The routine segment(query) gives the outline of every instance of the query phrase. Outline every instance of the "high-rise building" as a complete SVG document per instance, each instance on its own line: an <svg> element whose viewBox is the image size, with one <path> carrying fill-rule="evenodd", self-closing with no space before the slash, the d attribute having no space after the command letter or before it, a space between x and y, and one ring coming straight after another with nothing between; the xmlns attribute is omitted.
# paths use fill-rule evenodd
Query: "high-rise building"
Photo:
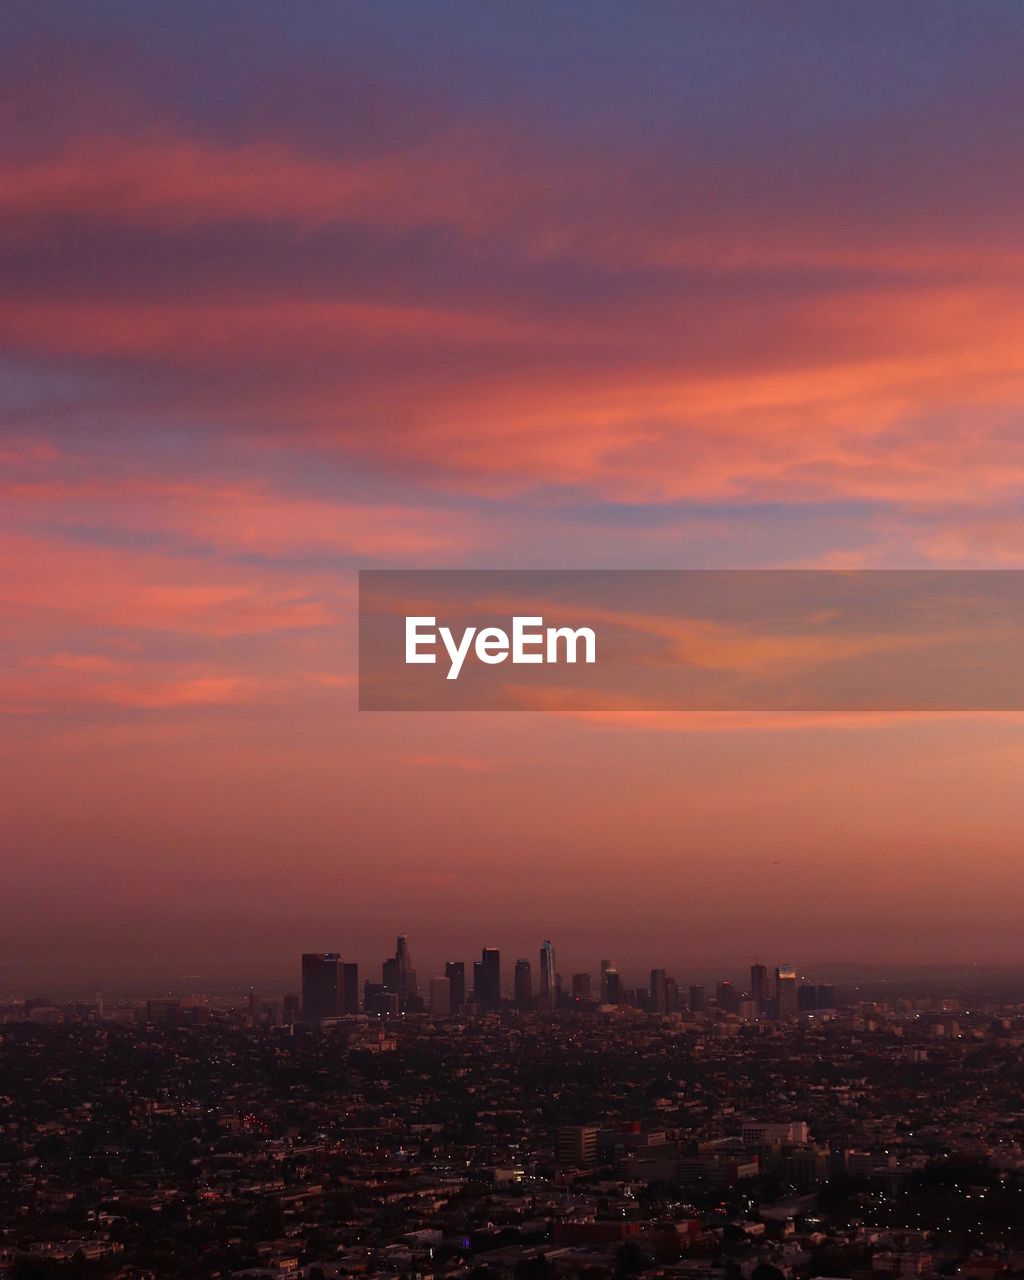
<svg viewBox="0 0 1024 1280"><path fill-rule="evenodd" d="M657 968L650 971L650 1000L649 1007L651 1012L658 1014L663 1014L667 1012L667 977L665 969Z"/></svg>
<svg viewBox="0 0 1024 1280"><path fill-rule="evenodd" d="M599 1130L597 1126L563 1126L558 1129L557 1142L557 1160L559 1165L565 1168L584 1168L593 1167L597 1160Z"/></svg>
<svg viewBox="0 0 1024 1280"><path fill-rule="evenodd" d="M779 965L775 971L776 1001L777 1016L779 1021L792 1021L797 1015L796 973L791 965Z"/></svg>
<svg viewBox="0 0 1024 1280"><path fill-rule="evenodd" d="M557 994L556 984L555 954L553 945L550 940L544 940L540 950L540 986L539 995L542 1006L548 1008L554 1008Z"/></svg>
<svg viewBox="0 0 1024 1280"><path fill-rule="evenodd" d="M769 974L766 966L755 962L750 968L750 992L757 1017L765 1012L769 999Z"/></svg>
<svg viewBox="0 0 1024 1280"><path fill-rule="evenodd" d="M382 984L389 993L397 995L403 1008L417 999L417 982L415 970L413 970L407 935L402 934L397 937L395 954L384 961L382 968Z"/></svg>
<svg viewBox="0 0 1024 1280"><path fill-rule="evenodd" d="M818 988L816 984L803 983L798 986L796 995L797 1012L812 1012L817 1010L819 997Z"/></svg>
<svg viewBox="0 0 1024 1280"><path fill-rule="evenodd" d="M821 1010L826 1010L835 1009L836 1005L836 998L835 987L831 984L818 984L818 996L817 1007Z"/></svg>
<svg viewBox="0 0 1024 1280"><path fill-rule="evenodd" d="M354 963L343 963L340 968L339 993L339 1012L344 1015L357 1015L359 1011L358 965Z"/></svg>
<svg viewBox="0 0 1024 1280"><path fill-rule="evenodd" d="M466 1001L465 966L464 962L447 961L445 967L445 976L449 979L451 986L451 1004L453 1014L457 1014Z"/></svg>
<svg viewBox="0 0 1024 1280"><path fill-rule="evenodd" d="M417 997L417 982L415 969L413 968L407 935L402 934L397 937L395 958L398 964L399 980L399 995L404 1000Z"/></svg>
<svg viewBox="0 0 1024 1280"><path fill-rule="evenodd" d="M530 961L524 958L516 960L514 968L514 998L517 1009L521 1011L531 1010L533 1003L532 974Z"/></svg>
<svg viewBox="0 0 1024 1280"><path fill-rule="evenodd" d="M606 995L604 1003L617 1006L621 1004L623 997L621 977L615 967L610 967L603 972Z"/></svg>
<svg viewBox="0 0 1024 1280"><path fill-rule="evenodd" d="M720 1010L732 1013L737 1012L739 1007L739 994L732 982L727 979L723 979L718 982L716 990L716 1002Z"/></svg>
<svg viewBox="0 0 1024 1280"><path fill-rule="evenodd" d="M400 1011L400 1003L397 993L388 991L379 984L372 984L366 983L364 1003L366 1013L383 1017L396 1017Z"/></svg>
<svg viewBox="0 0 1024 1280"><path fill-rule="evenodd" d="M604 1004L608 1002L607 977L608 972L614 968L612 962L606 958L600 961L600 976L599 993L600 1003Z"/></svg>
<svg viewBox="0 0 1024 1280"><path fill-rule="evenodd" d="M582 1002L589 1002L591 999L591 975L588 973L577 973L572 976L572 994L575 1001Z"/></svg>
<svg viewBox="0 0 1024 1280"><path fill-rule="evenodd" d="M302 958L302 1016L306 1022L317 1022L325 1018L337 1017L339 1013L339 974L340 956L336 953L303 953Z"/></svg>
<svg viewBox="0 0 1024 1280"><path fill-rule="evenodd" d="M702 1013L706 1011L706 1003L705 990L702 985L691 985L689 988L689 1007L691 1012L696 1013Z"/></svg>
<svg viewBox="0 0 1024 1280"><path fill-rule="evenodd" d="M500 1008L501 996L500 963L500 951L496 948L483 948L481 961L474 963L474 992L476 1000L484 1011L492 1011Z"/></svg>
<svg viewBox="0 0 1024 1280"><path fill-rule="evenodd" d="M450 1017L452 1013L451 984L449 977L434 977L430 983L430 1013L435 1017Z"/></svg>

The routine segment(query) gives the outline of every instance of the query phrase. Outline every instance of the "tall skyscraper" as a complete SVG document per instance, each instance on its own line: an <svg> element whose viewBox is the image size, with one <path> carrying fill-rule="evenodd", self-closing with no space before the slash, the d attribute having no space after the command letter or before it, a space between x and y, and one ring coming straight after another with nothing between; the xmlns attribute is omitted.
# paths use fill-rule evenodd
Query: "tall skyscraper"
<svg viewBox="0 0 1024 1280"><path fill-rule="evenodd" d="M727 979L723 979L718 982L716 989L716 1002L720 1010L727 1012L737 1012L739 1007L739 993L732 982Z"/></svg>
<svg viewBox="0 0 1024 1280"><path fill-rule="evenodd" d="M588 973L577 973L572 975L572 995L575 1001L588 1002L591 1000L591 975Z"/></svg>
<svg viewBox="0 0 1024 1280"><path fill-rule="evenodd" d="M667 991L667 977L665 969L657 968L650 971L650 1012L660 1014L666 1013L668 1008Z"/></svg>
<svg viewBox="0 0 1024 1280"><path fill-rule="evenodd" d="M445 967L445 976L449 979L451 986L451 1004L453 1014L457 1014L466 1001L465 962L447 961Z"/></svg>
<svg viewBox="0 0 1024 1280"><path fill-rule="evenodd" d="M302 958L302 1013L304 1021L317 1022L324 1018L338 1017L339 1011L339 974L340 956L336 953L303 953Z"/></svg>
<svg viewBox="0 0 1024 1280"><path fill-rule="evenodd" d="M529 1011L533 1006L532 972L530 961L526 959L519 959L515 961L514 972L514 996L517 1009L521 1011Z"/></svg>
<svg viewBox="0 0 1024 1280"><path fill-rule="evenodd" d="M691 985L689 989L689 1007L692 1013L702 1013L706 1011L706 1003L705 990L702 985Z"/></svg>
<svg viewBox="0 0 1024 1280"><path fill-rule="evenodd" d="M769 975L767 967L760 963L754 963L750 970L750 986L751 996L757 1016L763 1015L769 1000Z"/></svg>
<svg viewBox="0 0 1024 1280"><path fill-rule="evenodd" d="M359 1011L358 967L357 963L343 963L340 968L339 993L339 1012L345 1015L356 1015Z"/></svg>
<svg viewBox="0 0 1024 1280"><path fill-rule="evenodd" d="M600 963L600 984L599 991L600 1003L604 1004L609 1003L608 994L607 975L614 967L611 961L607 959L603 959Z"/></svg>
<svg viewBox="0 0 1024 1280"><path fill-rule="evenodd" d="M777 1016L780 1021L791 1021L796 1018L797 1013L796 974L794 968L789 965L781 965L776 968L775 974Z"/></svg>
<svg viewBox="0 0 1024 1280"><path fill-rule="evenodd" d="M540 989L539 993L543 1006L549 1008L554 1008L556 1001L556 983L555 954L553 945L550 940L545 940L540 950Z"/></svg>
<svg viewBox="0 0 1024 1280"><path fill-rule="evenodd" d="M818 1010L819 990L817 985L804 983L797 988L797 1012L812 1012Z"/></svg>
<svg viewBox="0 0 1024 1280"><path fill-rule="evenodd" d="M452 1012L451 983L449 977L436 977L431 979L429 991L430 999L430 1013L435 1017L450 1017Z"/></svg>
<svg viewBox="0 0 1024 1280"><path fill-rule="evenodd" d="M609 967L604 973L606 996L604 1003L619 1006L622 1002L622 988L621 977L615 967Z"/></svg>
<svg viewBox="0 0 1024 1280"><path fill-rule="evenodd" d="M501 1000L500 951L496 948L483 948L481 961L474 963L474 993L477 1001L484 1011L498 1010Z"/></svg>
<svg viewBox="0 0 1024 1280"><path fill-rule="evenodd" d="M395 958L397 962L399 975L399 995L404 1000L416 997L417 993L417 984L416 973L413 967L407 935L402 934L397 937Z"/></svg>
<svg viewBox="0 0 1024 1280"><path fill-rule="evenodd" d="M411 1000L417 998L417 983L415 970L413 969L407 936L403 934L397 937L395 954L384 961L382 968L382 983L387 991L398 996L400 1003L403 1007Z"/></svg>

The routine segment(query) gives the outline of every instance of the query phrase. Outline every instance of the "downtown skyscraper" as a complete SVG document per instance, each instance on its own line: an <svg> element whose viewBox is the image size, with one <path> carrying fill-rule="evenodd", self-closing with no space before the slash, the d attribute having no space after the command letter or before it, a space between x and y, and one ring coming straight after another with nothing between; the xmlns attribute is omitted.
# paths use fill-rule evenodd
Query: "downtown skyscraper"
<svg viewBox="0 0 1024 1280"><path fill-rule="evenodd" d="M339 996L339 982L341 958L338 953L303 953L301 966L302 982L302 1016L306 1022L318 1022L323 1019L337 1017L340 1011Z"/></svg>
<svg viewBox="0 0 1024 1280"><path fill-rule="evenodd" d="M540 950L540 979L539 998L543 1007L553 1009L557 999L557 980L555 964L555 952L551 940L544 940Z"/></svg>

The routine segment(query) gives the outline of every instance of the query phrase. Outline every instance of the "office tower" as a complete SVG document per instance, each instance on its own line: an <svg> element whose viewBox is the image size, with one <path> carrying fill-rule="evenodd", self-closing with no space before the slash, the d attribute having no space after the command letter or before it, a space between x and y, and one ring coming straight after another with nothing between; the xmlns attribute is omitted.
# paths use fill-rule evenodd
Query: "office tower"
<svg viewBox="0 0 1024 1280"><path fill-rule="evenodd" d="M430 983L430 1013L436 1017L450 1017L452 1013L451 984L449 977L434 977Z"/></svg>
<svg viewBox="0 0 1024 1280"><path fill-rule="evenodd" d="M453 1014L457 1014L462 1007L466 1000L465 973L465 963L448 961L445 966L445 974L451 985L451 1004Z"/></svg>
<svg viewBox="0 0 1024 1280"><path fill-rule="evenodd" d="M608 997L607 975L614 967L611 961L607 959L603 959L600 963L600 981L599 992L600 1002L604 1004L609 1002Z"/></svg>
<svg viewBox="0 0 1024 1280"><path fill-rule="evenodd" d="M830 984L819 984L817 1006L820 1010L832 1009L836 1009L836 1002L835 987Z"/></svg>
<svg viewBox="0 0 1024 1280"><path fill-rule="evenodd" d="M483 948L481 961L474 963L474 994L483 1011L492 1011L500 1008L501 994L500 971L500 951L496 948Z"/></svg>
<svg viewBox="0 0 1024 1280"><path fill-rule="evenodd" d="M615 968L610 967L603 973L607 992L605 1003L616 1006L622 1003L622 989L621 978Z"/></svg>
<svg viewBox="0 0 1024 1280"><path fill-rule="evenodd" d="M285 994L283 1004L283 1018L285 1023L290 1025L299 1021L301 1017L301 1002L299 997L294 994Z"/></svg>
<svg viewBox="0 0 1024 1280"><path fill-rule="evenodd" d="M302 958L302 1007L303 1019L308 1022L317 1022L324 1018L337 1017L339 1012L339 974L340 956L336 953L303 953Z"/></svg>
<svg viewBox="0 0 1024 1280"><path fill-rule="evenodd" d="M650 1000L649 1007L651 1012L658 1014L663 1014L667 1012L667 978L665 969L656 968L650 971Z"/></svg>
<svg viewBox="0 0 1024 1280"><path fill-rule="evenodd" d="M739 1007L739 994L731 980L723 979L718 982L716 990L716 1001L719 1009L725 1012L736 1013Z"/></svg>
<svg viewBox="0 0 1024 1280"><path fill-rule="evenodd" d="M776 968L775 974L777 1016L779 1021L792 1021L796 1016L797 1011L796 990L796 976L795 971L791 965L781 965Z"/></svg>
<svg viewBox="0 0 1024 1280"><path fill-rule="evenodd" d="M586 1168L596 1165L599 1131L597 1126L563 1126L558 1129L557 1140L557 1163L564 1168Z"/></svg>
<svg viewBox="0 0 1024 1280"><path fill-rule="evenodd" d="M517 1010L526 1011L532 1008L533 1002L532 977L531 965L529 959L519 959L515 961L514 972L514 997Z"/></svg>
<svg viewBox="0 0 1024 1280"><path fill-rule="evenodd" d="M765 1011L769 998L769 975L767 967L760 963L754 963L750 970L750 993L757 1016L761 1016Z"/></svg>
<svg viewBox="0 0 1024 1280"><path fill-rule="evenodd" d="M387 991L398 995L403 1005L417 998L417 983L415 971L412 967L411 955L406 934L397 936L395 955L384 961L382 969L382 982Z"/></svg>
<svg viewBox="0 0 1024 1280"><path fill-rule="evenodd" d="M339 999L339 1012L345 1015L356 1015L359 1011L358 976L358 965L354 963L343 963L340 968Z"/></svg>
<svg viewBox="0 0 1024 1280"><path fill-rule="evenodd" d="M577 973L572 976L572 993L574 1000L582 1002L589 1002L591 998L591 975L588 973Z"/></svg>
<svg viewBox="0 0 1024 1280"><path fill-rule="evenodd" d="M678 984L672 977L666 978L666 993L667 1011L670 1013L675 1013L679 1011L680 1005Z"/></svg>
<svg viewBox="0 0 1024 1280"><path fill-rule="evenodd" d="M797 989L797 1012L812 1012L818 1009L818 989L816 985L803 983Z"/></svg>
<svg viewBox="0 0 1024 1280"><path fill-rule="evenodd" d="M555 955L553 945L550 940L545 940L540 950L540 985L539 996L543 1007L554 1008L556 1001L556 986Z"/></svg>
<svg viewBox="0 0 1024 1280"><path fill-rule="evenodd" d="M378 984L366 984L365 991L365 1013L382 1017L396 1017L400 1011L400 1002L397 993L388 991Z"/></svg>
<svg viewBox="0 0 1024 1280"><path fill-rule="evenodd" d="M398 993L403 1000L414 999L417 995L417 981L415 969L413 968L407 935L402 934L397 936L395 958L398 968Z"/></svg>
<svg viewBox="0 0 1024 1280"><path fill-rule="evenodd" d="M702 985L691 985L689 989L689 1006L692 1013L702 1013L706 1011L706 1005L705 990Z"/></svg>

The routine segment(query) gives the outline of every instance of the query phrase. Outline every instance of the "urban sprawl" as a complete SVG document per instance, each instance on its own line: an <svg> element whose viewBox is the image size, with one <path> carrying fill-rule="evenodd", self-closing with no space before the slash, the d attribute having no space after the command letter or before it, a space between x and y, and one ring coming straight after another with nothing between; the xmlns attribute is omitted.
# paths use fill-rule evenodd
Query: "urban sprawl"
<svg viewBox="0 0 1024 1280"><path fill-rule="evenodd" d="M331 952L304 954L296 994L64 1000L21 998L0 1006L0 1274L18 1280L95 1276L118 1280L200 1277L408 1280L797 1280L937 1276L988 1280L1024 1272L1024 998L913 992L879 998L806 978L792 967L752 965L748 984L681 984L657 967L642 985L625 986L614 964L560 978L551 942L503 976L499 951L488 948L470 969L454 961L421 989L404 935L377 980L360 985L358 969Z"/></svg>

